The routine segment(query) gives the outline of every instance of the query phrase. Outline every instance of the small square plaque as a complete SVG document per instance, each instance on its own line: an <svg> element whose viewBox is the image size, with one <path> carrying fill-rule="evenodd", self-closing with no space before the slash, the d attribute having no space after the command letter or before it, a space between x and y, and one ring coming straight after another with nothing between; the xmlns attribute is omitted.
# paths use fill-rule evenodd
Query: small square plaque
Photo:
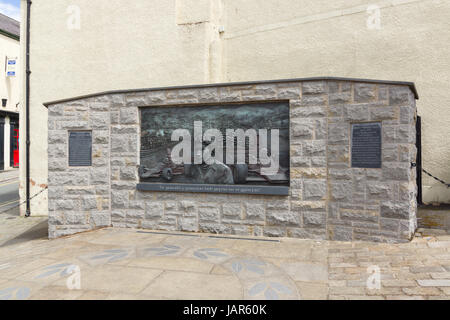
<svg viewBox="0 0 450 320"><path fill-rule="evenodd" d="M73 167L88 166L92 166L92 133L89 131L84 131L82 132L79 131L75 132L69 132L69 166Z"/></svg>
<svg viewBox="0 0 450 320"><path fill-rule="evenodd" d="M352 124L352 146L351 155L352 167L357 168L381 168L382 164L382 134L381 136L382 128L381 123L361 123L361 124Z"/></svg>

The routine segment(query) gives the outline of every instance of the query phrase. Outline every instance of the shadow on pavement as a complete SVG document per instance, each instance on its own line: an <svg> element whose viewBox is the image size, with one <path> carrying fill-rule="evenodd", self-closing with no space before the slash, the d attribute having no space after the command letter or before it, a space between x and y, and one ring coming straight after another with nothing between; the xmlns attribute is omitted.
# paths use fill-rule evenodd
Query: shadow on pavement
<svg viewBox="0 0 450 320"><path fill-rule="evenodd" d="M44 239L48 239L48 222L49 221L45 220L36 225L15 237L15 238L11 239L0 245L0 247L4 247L17 244L24 242L26 242L32 240Z"/></svg>

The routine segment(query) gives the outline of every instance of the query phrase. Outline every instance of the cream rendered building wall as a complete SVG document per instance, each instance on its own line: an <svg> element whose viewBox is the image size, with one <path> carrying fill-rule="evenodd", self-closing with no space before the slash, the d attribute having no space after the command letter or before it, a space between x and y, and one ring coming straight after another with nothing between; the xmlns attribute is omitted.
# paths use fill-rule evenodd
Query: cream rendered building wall
<svg viewBox="0 0 450 320"><path fill-rule="evenodd" d="M20 45L19 41L5 36L0 33L0 99L4 98L8 99L6 108L0 105L0 110L4 111L15 112L19 112L19 107L17 104L21 102L20 89L21 74L20 59ZM5 57L14 57L18 58L18 64L16 68L16 77L6 77L5 66Z"/></svg>
<svg viewBox="0 0 450 320"><path fill-rule="evenodd" d="M214 40L211 24L209 20L214 9L209 0L136 0L131 2L124 0L60 0L56 1L38 0L33 2L31 10L31 72L30 124L31 140L30 150L31 158L31 196L38 194L47 184L47 110L41 103L51 100L114 89L133 88L142 88L180 84L206 83L211 81L210 66L210 42ZM43 192L31 201L31 215L47 215L47 192ZM25 139L21 139L21 176L20 193L22 200L26 199ZM21 4L23 21L26 22L26 1L22 0ZM25 113L21 118L21 136L25 137ZM78 11L80 18L79 30L77 27L76 18ZM25 40L22 47L22 55L25 55ZM25 205L21 205L21 213L25 214ZM21 34L25 38L24 27Z"/></svg>
<svg viewBox="0 0 450 320"><path fill-rule="evenodd" d="M450 63L450 0L391 0L387 1L347 0L137 0L67 0L51 1L33 0L31 19L31 172L32 196L47 185L47 109L41 104L49 101L107 90L140 88L220 82L316 76L337 76L410 81L415 81L421 98L418 102L419 112L423 119L423 147L424 167L441 178L450 180L450 117L448 113ZM450 190L423 176L425 200L431 202L450 202ZM47 214L47 194L45 192L32 200L32 215ZM377 5L380 10L380 29L369 29L367 25L369 5ZM21 197L25 199L25 166L21 165ZM21 164L25 162L25 139L21 139ZM24 114L21 118L22 138L24 133ZM22 10L25 14L26 2L22 0ZM79 30L75 19L79 11Z"/></svg>
<svg viewBox="0 0 450 320"><path fill-rule="evenodd" d="M423 166L426 170L450 183L450 46L450 0L333 0L304 0L288 1L276 0L252 1L228 0L226 8L226 28L225 41L226 81L316 76L321 75L411 81L415 82L419 93L418 112L422 119ZM450 189L423 174L424 202L450 203ZM372 16L366 11L371 4L380 7L380 29L368 29L367 22Z"/></svg>
<svg viewBox="0 0 450 320"><path fill-rule="evenodd" d="M5 66L6 57L14 58L12 57L20 58L20 45L19 41L0 34L0 111L5 111L19 113L19 104L21 101L20 91L21 81L21 72L20 59L18 59L16 69L16 77L6 77ZM6 170L11 169L10 164L10 118L5 116L4 135L4 169ZM7 103L6 107L1 106L1 99L7 99Z"/></svg>

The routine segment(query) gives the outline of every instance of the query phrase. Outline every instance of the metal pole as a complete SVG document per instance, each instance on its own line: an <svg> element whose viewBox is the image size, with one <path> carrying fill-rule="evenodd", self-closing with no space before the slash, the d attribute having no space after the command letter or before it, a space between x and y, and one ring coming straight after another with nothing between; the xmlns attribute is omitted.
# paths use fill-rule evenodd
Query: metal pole
<svg viewBox="0 0 450 320"><path fill-rule="evenodd" d="M424 204L423 203L422 188L422 151L421 130L421 118L419 115L417 118L416 129L417 139L416 137L417 153L417 188L418 186L417 195L417 203L420 205Z"/></svg>

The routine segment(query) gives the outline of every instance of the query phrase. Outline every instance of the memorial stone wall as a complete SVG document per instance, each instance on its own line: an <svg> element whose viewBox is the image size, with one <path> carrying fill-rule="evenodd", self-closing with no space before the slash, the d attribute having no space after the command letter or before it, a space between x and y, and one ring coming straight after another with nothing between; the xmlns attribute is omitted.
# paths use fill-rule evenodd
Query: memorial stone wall
<svg viewBox="0 0 450 320"><path fill-rule="evenodd" d="M416 92L413 83L335 78L314 78L135 90L113 91L48 103L49 215L49 237L54 238L104 227L114 227L240 235L350 241L402 242L411 239L417 226L416 179ZM188 132L195 130L193 121L202 122L204 130L219 127L216 137L228 127L248 130L254 128L258 136L255 149L261 148L261 134L278 131L278 135L268 139L273 148L266 155L274 154L273 142L279 138L278 172L265 174L259 158L254 164L237 164L221 162L207 164L205 159L192 165L176 164L170 152L175 147L170 135L179 123Z"/></svg>

